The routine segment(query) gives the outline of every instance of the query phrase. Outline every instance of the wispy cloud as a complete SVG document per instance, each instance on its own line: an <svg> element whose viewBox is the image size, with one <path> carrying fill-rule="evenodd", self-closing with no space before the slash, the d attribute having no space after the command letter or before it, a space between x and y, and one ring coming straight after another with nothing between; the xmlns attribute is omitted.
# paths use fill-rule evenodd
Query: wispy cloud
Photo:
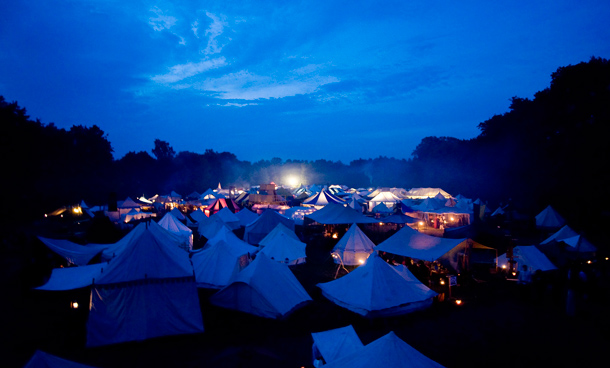
<svg viewBox="0 0 610 368"><path fill-rule="evenodd" d="M209 37L207 47L203 52L207 55L221 52L223 46L219 46L217 38L223 33L224 27L228 25L224 18L208 12L206 12L206 16L213 20L210 25L206 30L205 35Z"/></svg>
<svg viewBox="0 0 610 368"><path fill-rule="evenodd" d="M191 25L191 29L195 37L199 38L198 31L198 27L199 25L198 20L195 20Z"/></svg>
<svg viewBox="0 0 610 368"><path fill-rule="evenodd" d="M216 104L216 106L225 107L237 107L239 108L249 106L256 106L260 104L256 103L245 103L245 104L226 102L228 103L222 104Z"/></svg>
<svg viewBox="0 0 610 368"><path fill-rule="evenodd" d="M225 57L215 58L216 59L203 60L197 63L190 63L176 65L169 68L170 69L168 73L151 77L154 82L167 84L170 83L174 83L182 80L186 78L192 77L201 73L227 65Z"/></svg>
<svg viewBox="0 0 610 368"><path fill-rule="evenodd" d="M166 29L169 29L176 24L178 18L172 17L174 16L165 15L163 11L157 7L153 7L150 11L151 11L157 15L149 18L149 23L155 31L162 31Z"/></svg>
<svg viewBox="0 0 610 368"><path fill-rule="evenodd" d="M277 98L281 98L299 95L310 94L316 91L320 87L327 84L338 82L338 78L331 76L325 76L313 75L298 79L291 76L281 80L277 80L270 77L252 74L247 71L240 71L240 72L228 74L218 78L208 79L196 85L196 88L204 91L213 92L216 97L221 99L242 100L252 100Z"/></svg>

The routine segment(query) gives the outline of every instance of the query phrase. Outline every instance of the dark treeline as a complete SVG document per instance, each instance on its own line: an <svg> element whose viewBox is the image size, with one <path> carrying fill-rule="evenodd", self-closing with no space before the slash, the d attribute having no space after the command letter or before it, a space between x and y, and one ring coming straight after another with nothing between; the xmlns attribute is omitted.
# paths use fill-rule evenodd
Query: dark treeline
<svg viewBox="0 0 610 368"><path fill-rule="evenodd" d="M508 111L479 124L480 135L468 141L449 137L428 137L423 139L408 160L385 157L355 160L348 164L324 160L309 161L274 158L253 163L239 160L234 154L206 149L203 154L190 152L175 152L170 143L158 138L151 149L152 155L147 152L130 152L118 160L113 159L111 142L99 127L74 126L68 130L58 128L52 123L46 125L30 119L23 108L0 97L1 146L3 161L4 208L19 216L34 217L60 206L79 202L84 199L94 204L106 203L110 193L114 191L119 199L130 196L166 194L173 190L183 195L216 187L220 183L224 186L249 186L272 181L282 184L287 175L296 175L306 184L344 184L355 187L440 187L454 195L459 194L488 201L492 208L507 203L524 212L534 214L550 204L567 217L575 227L586 228L607 221L608 213L604 208L605 189L610 186L608 167L610 147L607 143L610 120L610 61L600 58L592 58L588 62L562 67L553 73L550 87L536 93L533 100L513 97Z"/></svg>

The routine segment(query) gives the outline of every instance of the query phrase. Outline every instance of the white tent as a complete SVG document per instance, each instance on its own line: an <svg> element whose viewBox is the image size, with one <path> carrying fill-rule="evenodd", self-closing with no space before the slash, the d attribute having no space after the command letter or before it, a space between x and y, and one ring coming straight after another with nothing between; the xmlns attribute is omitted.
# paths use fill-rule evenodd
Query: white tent
<svg viewBox="0 0 610 368"><path fill-rule="evenodd" d="M418 232L407 226L406 226L377 246L376 250L427 261L433 261L438 260L446 264L454 269L458 269L458 255L459 251L467 246L465 238L461 239L449 239L432 236Z"/></svg>
<svg viewBox="0 0 610 368"><path fill-rule="evenodd" d="M175 208L170 211L170 212L175 218L182 221L186 220L186 216L177 208Z"/></svg>
<svg viewBox="0 0 610 368"><path fill-rule="evenodd" d="M364 316L373 317L399 315L427 308L432 304L432 300L436 293L420 282L413 276L407 268L401 265L397 266L391 266L378 256L376 252L369 257L364 265L359 267L339 279L317 285L322 291L323 295L334 303L342 307Z"/></svg>
<svg viewBox="0 0 610 368"><path fill-rule="evenodd" d="M331 203L325 206L321 209L304 217L306 218L322 224L328 225L335 224L369 223L376 223L379 221L365 216L351 208L338 204Z"/></svg>
<svg viewBox="0 0 610 368"><path fill-rule="evenodd" d="M564 239L573 237L579 235L579 234L572 229L567 225L565 225L559 230L555 233L553 234L542 242L539 244L546 244L551 242L552 241L561 241Z"/></svg>
<svg viewBox="0 0 610 368"><path fill-rule="evenodd" d="M315 333L311 333L314 342L312 347L314 358L314 366L320 366L315 363L317 357L321 358L322 362L328 364L340 358L360 350L364 347L360 339L356 333L352 325Z"/></svg>
<svg viewBox="0 0 610 368"><path fill-rule="evenodd" d="M259 216L259 215L253 212L247 208L243 208L243 209L236 213L235 212L235 216L239 218L240 224L241 227L245 227L249 224L256 220Z"/></svg>
<svg viewBox="0 0 610 368"><path fill-rule="evenodd" d="M395 195L389 191L381 191L374 197L369 201L368 206L369 211L373 212L373 209L380 204L384 204L388 208L390 212L401 200Z"/></svg>
<svg viewBox="0 0 610 368"><path fill-rule="evenodd" d="M190 213L190 217L195 221L198 223L206 222L209 219L208 216L206 216L204 212L198 208L194 211Z"/></svg>
<svg viewBox="0 0 610 368"><path fill-rule="evenodd" d="M393 331L374 341L362 348L346 356L340 358L324 366L330 368L358 368L381 367L398 367L421 368L442 368L443 366L431 359L427 357L399 338Z"/></svg>
<svg viewBox="0 0 610 368"><path fill-rule="evenodd" d="M220 289L228 285L238 272L247 266L249 262L249 256L238 251L223 240L219 241L204 249L200 249L192 252L192 261L198 287Z"/></svg>
<svg viewBox="0 0 610 368"><path fill-rule="evenodd" d="M300 241L294 232L283 225L284 224L279 223L274 230L265 237L258 245L263 248L259 252L276 261L282 263L289 265L294 265L304 263L306 262L306 244Z"/></svg>
<svg viewBox="0 0 610 368"><path fill-rule="evenodd" d="M184 249L188 250L192 249L193 243L193 237L192 230L179 221L170 211L160 221L159 219L158 225L172 233L178 235L182 240L183 238Z"/></svg>
<svg viewBox="0 0 610 368"><path fill-rule="evenodd" d="M258 254L255 260L240 272L229 285L210 297L210 301L215 305L267 318L277 319L286 317L295 310L312 301L310 297L299 282L286 265L271 260L263 254Z"/></svg>
<svg viewBox="0 0 610 368"><path fill-rule="evenodd" d="M272 210L267 209L254 221L246 226L244 236L244 240L250 244L257 244L275 228L280 223L284 224L289 229L294 231L295 223L294 221Z"/></svg>
<svg viewBox="0 0 610 368"><path fill-rule="evenodd" d="M342 199L336 196L325 190L323 190L302 201L303 206L310 206L321 207L325 206L330 203L343 204L344 202Z"/></svg>
<svg viewBox="0 0 610 368"><path fill-rule="evenodd" d="M234 230L239 229L240 225L240 218L238 217L226 207L224 207L209 218L219 217L231 230Z"/></svg>
<svg viewBox="0 0 610 368"><path fill-rule="evenodd" d="M93 244L81 245L68 240L44 238L45 237L38 237L38 239L44 243L49 249L66 259L69 265L83 266L90 262L95 256L112 245L113 244Z"/></svg>
<svg viewBox="0 0 610 368"><path fill-rule="evenodd" d="M562 216L549 205L535 217L536 221L536 226L540 228L559 228L565 225L565 221Z"/></svg>
<svg viewBox="0 0 610 368"><path fill-rule="evenodd" d="M436 196L439 192L446 199L451 198L450 194L440 188L413 188L406 192L406 198L419 199L423 199Z"/></svg>
<svg viewBox="0 0 610 368"><path fill-rule="evenodd" d="M341 264L352 266L358 266L364 263L369 256L374 250L375 245L360 229L357 224L352 224L350 228L334 247L331 253L336 264Z"/></svg>
<svg viewBox="0 0 610 368"><path fill-rule="evenodd" d="M537 270L546 271L557 269L557 268L542 252L532 245L533 246L515 246L513 250L513 258L518 264L517 270L521 268L521 266L526 265L533 273ZM498 265L503 268L508 268L508 260L506 254L504 254L498 257Z"/></svg>
<svg viewBox="0 0 610 368"><path fill-rule="evenodd" d="M249 244L238 238L230 229L226 227L222 227L215 235L208 239L204 247L207 248L217 243L218 242L223 241L237 252L241 254L253 255L260 249L257 247Z"/></svg>
<svg viewBox="0 0 610 368"><path fill-rule="evenodd" d="M221 218L217 217L210 217L209 220L199 224L198 231L199 235L203 236L207 239L210 239L216 235L221 229L226 228L231 230L227 225Z"/></svg>

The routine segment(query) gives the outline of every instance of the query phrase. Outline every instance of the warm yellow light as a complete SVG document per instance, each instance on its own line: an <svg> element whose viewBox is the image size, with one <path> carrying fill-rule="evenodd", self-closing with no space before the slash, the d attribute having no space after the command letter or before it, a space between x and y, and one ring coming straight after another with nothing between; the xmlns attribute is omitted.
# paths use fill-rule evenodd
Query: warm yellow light
<svg viewBox="0 0 610 368"><path fill-rule="evenodd" d="M49 216L46 214L44 214L45 219L47 217ZM608 259L607 257L606 260Z"/></svg>
<svg viewBox="0 0 610 368"><path fill-rule="evenodd" d="M461 305L462 303L462 301L458 299L455 300L456 305Z"/></svg>
<svg viewBox="0 0 610 368"><path fill-rule="evenodd" d="M337 239L338 238L338 234L337 233L333 233L332 237L333 239Z"/></svg>
<svg viewBox="0 0 610 368"><path fill-rule="evenodd" d="M450 217L450 221L454 221L454 218L452 217Z"/></svg>
<svg viewBox="0 0 610 368"><path fill-rule="evenodd" d="M289 176L286 176L285 181L288 185L292 187L296 187L299 183L300 181L298 177L293 175Z"/></svg>
<svg viewBox="0 0 610 368"><path fill-rule="evenodd" d="M609 257L606 257L605 259L606 261L609 260ZM45 214L45 216L46 216L46 215Z"/></svg>
<svg viewBox="0 0 610 368"><path fill-rule="evenodd" d="M379 224L380 226L383 225L383 222L380 222Z"/></svg>
<svg viewBox="0 0 610 368"><path fill-rule="evenodd" d="M591 264L591 260L589 260L588 259L587 264Z"/></svg>
<svg viewBox="0 0 610 368"><path fill-rule="evenodd" d="M445 282L442 278L440 281L440 285L444 285L445 283Z"/></svg>
<svg viewBox="0 0 610 368"><path fill-rule="evenodd" d="M74 301L72 302L71 303L71 308L76 309L78 309L79 305L78 306L78 302Z"/></svg>
<svg viewBox="0 0 610 368"><path fill-rule="evenodd" d="M516 272L512 272L512 275L515 276L516 276Z"/></svg>
<svg viewBox="0 0 610 368"><path fill-rule="evenodd" d="M424 224L423 220L422 222L421 220L418 224L421 226L425 225Z"/></svg>
<svg viewBox="0 0 610 368"><path fill-rule="evenodd" d="M505 265L500 266L503 268L501 269L506 269L507 266Z"/></svg>
<svg viewBox="0 0 610 368"><path fill-rule="evenodd" d="M358 261L360 264L364 264L364 260L361 259Z"/></svg>

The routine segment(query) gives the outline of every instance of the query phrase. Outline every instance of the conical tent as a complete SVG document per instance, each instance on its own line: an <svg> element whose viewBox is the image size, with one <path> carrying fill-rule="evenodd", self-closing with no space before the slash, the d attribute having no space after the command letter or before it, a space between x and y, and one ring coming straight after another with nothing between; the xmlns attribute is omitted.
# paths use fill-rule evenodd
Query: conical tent
<svg viewBox="0 0 610 368"><path fill-rule="evenodd" d="M215 305L226 308L240 311L266 318L278 319L286 317L295 310L312 301L309 295L286 265L271 260L263 254L258 254L255 260L249 265L237 274L234 280L229 285L210 297L210 301Z"/></svg>
<svg viewBox="0 0 610 368"><path fill-rule="evenodd" d="M314 342L313 347L315 357L317 351L326 364L330 363L340 358L356 352L364 347L360 339L356 333L352 325L348 326L315 333L311 333Z"/></svg>
<svg viewBox="0 0 610 368"><path fill-rule="evenodd" d="M244 240L250 244L257 244L267 235L280 223L284 224L290 230L294 231L295 225L294 221L283 216L275 211L267 209L254 221L246 226L244 236Z"/></svg>
<svg viewBox="0 0 610 368"><path fill-rule="evenodd" d="M237 252L222 239L209 247L192 252L192 261L198 287L220 289L228 285L241 269L247 266L247 258L244 259L243 254Z"/></svg>
<svg viewBox="0 0 610 368"><path fill-rule="evenodd" d="M513 258L517 261L519 270L525 264L533 272L538 270L545 271L553 270L557 268L543 253L534 246L515 246L513 250ZM508 262L505 254L504 254L497 258L500 267L504 266L508 267Z"/></svg>
<svg viewBox="0 0 610 368"><path fill-rule="evenodd" d="M182 221L186 220L186 218L184 214L177 208L175 208L170 211L170 212L175 218Z"/></svg>
<svg viewBox="0 0 610 368"><path fill-rule="evenodd" d="M240 219L232 212L226 207L224 207L218 211L213 215L210 217L217 217L221 219L231 230L234 230L239 229L240 225Z"/></svg>
<svg viewBox="0 0 610 368"><path fill-rule="evenodd" d="M403 266L391 266L382 259L374 252L364 265L336 280L317 284L325 297L334 303L342 307L364 316L373 317L399 315L426 308L432 304L432 300L436 293L421 283Z"/></svg>
<svg viewBox="0 0 610 368"><path fill-rule="evenodd" d="M264 246L270 244L273 239L280 236L284 235L288 236L294 240L300 242L300 240L294 231L289 229L284 224L280 223L258 243L260 246Z"/></svg>
<svg viewBox="0 0 610 368"><path fill-rule="evenodd" d="M539 244L546 244L551 242L552 241L560 241L564 239L573 237L578 235L578 233L576 232L567 225L565 225L559 230L555 233L546 239L542 242Z"/></svg>
<svg viewBox="0 0 610 368"><path fill-rule="evenodd" d="M379 221L365 216L351 208L338 204L331 203L325 206L321 209L313 213L306 215L305 218L326 225L337 224L368 223L376 223Z"/></svg>
<svg viewBox="0 0 610 368"><path fill-rule="evenodd" d="M287 231L280 230L271 237L268 236L263 239L259 245L262 248L259 252L276 261L282 263L289 265L294 265L304 263L306 262L306 244L296 238L295 240L296 235L291 235L289 230ZM284 225L279 223L276 228Z"/></svg>
<svg viewBox="0 0 610 368"><path fill-rule="evenodd" d="M182 223L170 212L165 215L157 224L168 231L177 235L183 239L184 249L188 250L192 249L193 243L193 237L192 230Z"/></svg>
<svg viewBox="0 0 610 368"><path fill-rule="evenodd" d="M330 203L341 204L345 202L338 197L325 190L323 190L315 194L303 201L303 206L318 206L320 207L325 206Z"/></svg>
<svg viewBox="0 0 610 368"><path fill-rule="evenodd" d="M360 349L344 357L338 359L324 366L328 368L358 368L381 367L438 368L442 368L442 365L427 357L399 338L393 331L374 341Z"/></svg>
<svg viewBox="0 0 610 368"><path fill-rule="evenodd" d="M207 239L214 237L222 228L226 228L232 230L218 217L210 217L208 221L199 224L198 231L199 235L203 236Z"/></svg>
<svg viewBox="0 0 610 368"><path fill-rule="evenodd" d="M239 218L241 227L245 227L249 224L256 220L259 216L259 215L246 208L244 208L234 215Z"/></svg>
<svg viewBox="0 0 610 368"><path fill-rule="evenodd" d="M364 263L371 253L373 253L375 244L361 231L357 224L352 224L350 228L334 247L331 253L336 264L341 264L352 266L357 266Z"/></svg>
<svg viewBox="0 0 610 368"><path fill-rule="evenodd" d="M536 226L539 228L559 228L565 225L565 221L563 217L549 205L535 217L536 221Z"/></svg>
<svg viewBox="0 0 610 368"><path fill-rule="evenodd" d="M199 209L198 209L190 213L190 217L195 221L199 223L207 221L209 218L210 217L206 216L204 212Z"/></svg>
<svg viewBox="0 0 610 368"><path fill-rule="evenodd" d="M239 254L246 255L250 258L250 256L256 253L260 249L257 247L249 244L238 238L231 230L226 227L222 227L217 233L206 242L204 249L206 249L211 246L221 241L224 241L226 245L232 248L234 252Z"/></svg>

